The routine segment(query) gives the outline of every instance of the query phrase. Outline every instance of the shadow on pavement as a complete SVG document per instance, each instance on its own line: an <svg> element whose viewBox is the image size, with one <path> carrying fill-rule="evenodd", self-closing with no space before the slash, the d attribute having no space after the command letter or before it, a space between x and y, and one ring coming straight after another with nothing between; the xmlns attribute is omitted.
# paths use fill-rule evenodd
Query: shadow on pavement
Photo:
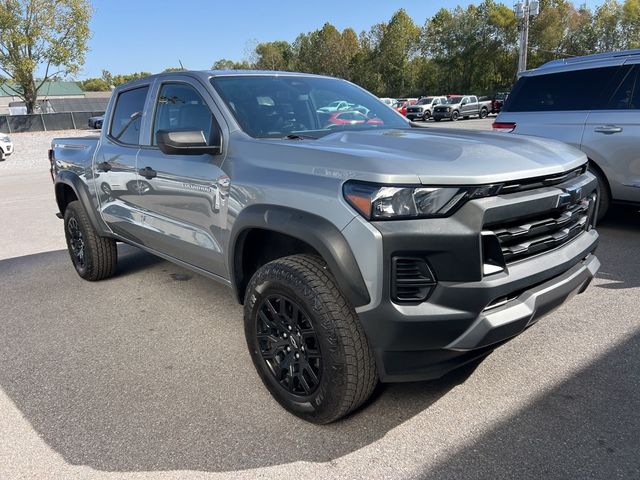
<svg viewBox="0 0 640 480"><path fill-rule="evenodd" d="M489 432L476 438L419 477L424 478L525 479L611 479L615 478L640 479L640 354L640 333L638 333L512 417L496 426Z"/></svg>
<svg viewBox="0 0 640 480"><path fill-rule="evenodd" d="M614 205L607 216L597 228L601 236L600 245L597 254L602 264L597 277L611 282L599 284L596 288L613 289L628 289L640 286L640 212L638 208Z"/></svg>
<svg viewBox="0 0 640 480"><path fill-rule="evenodd" d="M286 413L266 392L253 368L244 342L241 307L235 304L228 289L198 275L184 275L185 270L127 246L119 246L122 259L117 277L97 283L83 282L73 271L66 251L57 251L0 261L0 336L0 385L45 442L70 463L107 471L199 470L204 471L231 471L304 461L329 462L381 439L387 432L426 409L472 374L473 364L438 381L384 386L367 407L341 422L323 427L308 424ZM608 472L620 472L623 477L637 467L639 444L639 336L635 337L521 413L442 462L433 472L434 476L466 478L471 471L474 478L572 477L573 467L580 477L609 478ZM602 277L623 288L640 286L638 216L610 217L600 228L602 238L598 254L603 262Z"/></svg>
<svg viewBox="0 0 640 480"><path fill-rule="evenodd" d="M253 368L244 341L241 307L235 304L228 289L202 277L180 275L184 270L131 247L119 246L123 261L115 278L97 283L83 282L73 271L66 251L57 251L0 261L1 278L11 279L0 284L0 296L14 300L0 304L0 385L45 442L71 464L86 465L103 471L199 470L224 471L253 468L300 461L327 462L364 447L429 406L470 375L477 363L458 370L440 381L382 386L366 407L340 423L321 427L308 424L286 413L266 392Z"/></svg>

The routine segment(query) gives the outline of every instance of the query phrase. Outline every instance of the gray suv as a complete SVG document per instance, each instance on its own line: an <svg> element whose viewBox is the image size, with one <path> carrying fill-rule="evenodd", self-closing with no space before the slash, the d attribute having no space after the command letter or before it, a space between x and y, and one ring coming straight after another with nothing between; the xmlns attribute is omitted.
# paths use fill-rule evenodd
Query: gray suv
<svg viewBox="0 0 640 480"><path fill-rule="evenodd" d="M589 159L589 169L598 178L600 195L599 217L604 216L611 202L640 204L640 50L631 50L554 61L522 74L496 120L493 128L518 134L532 135L560 140L582 150Z"/></svg>
<svg viewBox="0 0 640 480"><path fill-rule="evenodd" d="M117 242L129 243L228 286L244 309L244 326L248 351L266 388L289 411L312 422L326 423L337 419L364 403L378 382L430 380L486 354L527 328L576 293L584 291L600 265L594 253L599 239L594 226L597 181L586 170L585 154L560 142L490 133L420 129L355 84L332 78L291 73L237 72L170 72L132 82L116 89L108 106L100 136L53 139L50 155L56 198L72 264L80 277L94 282L117 274ZM322 112L322 108L338 100L361 106L366 113L356 122L339 122L339 112ZM229 358L228 369L238 368Z"/></svg>

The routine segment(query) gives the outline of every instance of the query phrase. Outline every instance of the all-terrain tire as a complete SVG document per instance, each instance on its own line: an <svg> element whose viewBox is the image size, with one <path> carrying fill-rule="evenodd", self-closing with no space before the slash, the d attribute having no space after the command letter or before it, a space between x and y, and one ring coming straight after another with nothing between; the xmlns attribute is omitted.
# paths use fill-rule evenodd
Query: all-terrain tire
<svg viewBox="0 0 640 480"><path fill-rule="evenodd" d="M486 108L482 108L480 111L479 116L480 119L483 119L487 117L489 112L488 111Z"/></svg>
<svg viewBox="0 0 640 480"><path fill-rule="evenodd" d="M79 276L86 280L93 281L103 280L110 277L115 273L117 264L117 247L114 239L99 236L93 227L81 203L77 200L69 203L66 208L64 218L65 235L70 256L75 269Z"/></svg>
<svg viewBox="0 0 640 480"><path fill-rule="evenodd" d="M370 396L379 381L373 353L354 309L340 291L334 278L320 257L309 255L294 255L275 260L261 267L251 279L245 295L244 318L246 340L254 364L265 386L279 403L291 413L313 423L324 424L335 421L362 405ZM299 360L298 375L306 375L311 361L320 362L321 368L316 369L316 384L312 391L302 378L293 379L297 369L290 366L289 355L301 355L315 351L314 358ZM304 341L299 331L307 331ZM296 388L304 391L292 394ZM281 352L274 357L275 350Z"/></svg>
<svg viewBox="0 0 640 480"><path fill-rule="evenodd" d="M454 110L451 114L451 121L458 121L460 116L459 112Z"/></svg>

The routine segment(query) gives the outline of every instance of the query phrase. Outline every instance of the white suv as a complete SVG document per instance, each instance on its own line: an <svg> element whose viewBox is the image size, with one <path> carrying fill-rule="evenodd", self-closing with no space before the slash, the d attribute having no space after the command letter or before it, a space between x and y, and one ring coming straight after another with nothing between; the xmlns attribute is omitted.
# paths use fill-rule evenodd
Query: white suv
<svg viewBox="0 0 640 480"><path fill-rule="evenodd" d="M524 72L516 84L494 124L495 129L521 134L533 135L561 140L582 150L588 157L591 172L598 178L600 189L600 202L599 217L603 217L612 202L640 204L640 49L552 61L534 70Z"/></svg>
<svg viewBox="0 0 640 480"><path fill-rule="evenodd" d="M8 135L4 134L0 134L0 161L5 161L6 157L12 154L14 149L11 139Z"/></svg>

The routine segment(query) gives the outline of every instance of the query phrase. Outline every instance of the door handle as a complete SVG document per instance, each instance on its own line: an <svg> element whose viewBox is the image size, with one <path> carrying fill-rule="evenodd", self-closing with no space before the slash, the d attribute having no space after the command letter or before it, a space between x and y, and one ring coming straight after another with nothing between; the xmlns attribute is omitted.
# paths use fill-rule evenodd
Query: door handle
<svg viewBox="0 0 640 480"><path fill-rule="evenodd" d="M623 129L624 128L613 125L605 125L597 127L594 130L595 132L608 134L619 133L623 131Z"/></svg>
<svg viewBox="0 0 640 480"><path fill-rule="evenodd" d="M138 170L139 175L140 175L148 180L150 180L156 177L157 176L157 172L147 165L145 168L141 169Z"/></svg>
<svg viewBox="0 0 640 480"><path fill-rule="evenodd" d="M107 172L113 169L110 163L105 161L98 164L97 165L97 169L100 171Z"/></svg>

